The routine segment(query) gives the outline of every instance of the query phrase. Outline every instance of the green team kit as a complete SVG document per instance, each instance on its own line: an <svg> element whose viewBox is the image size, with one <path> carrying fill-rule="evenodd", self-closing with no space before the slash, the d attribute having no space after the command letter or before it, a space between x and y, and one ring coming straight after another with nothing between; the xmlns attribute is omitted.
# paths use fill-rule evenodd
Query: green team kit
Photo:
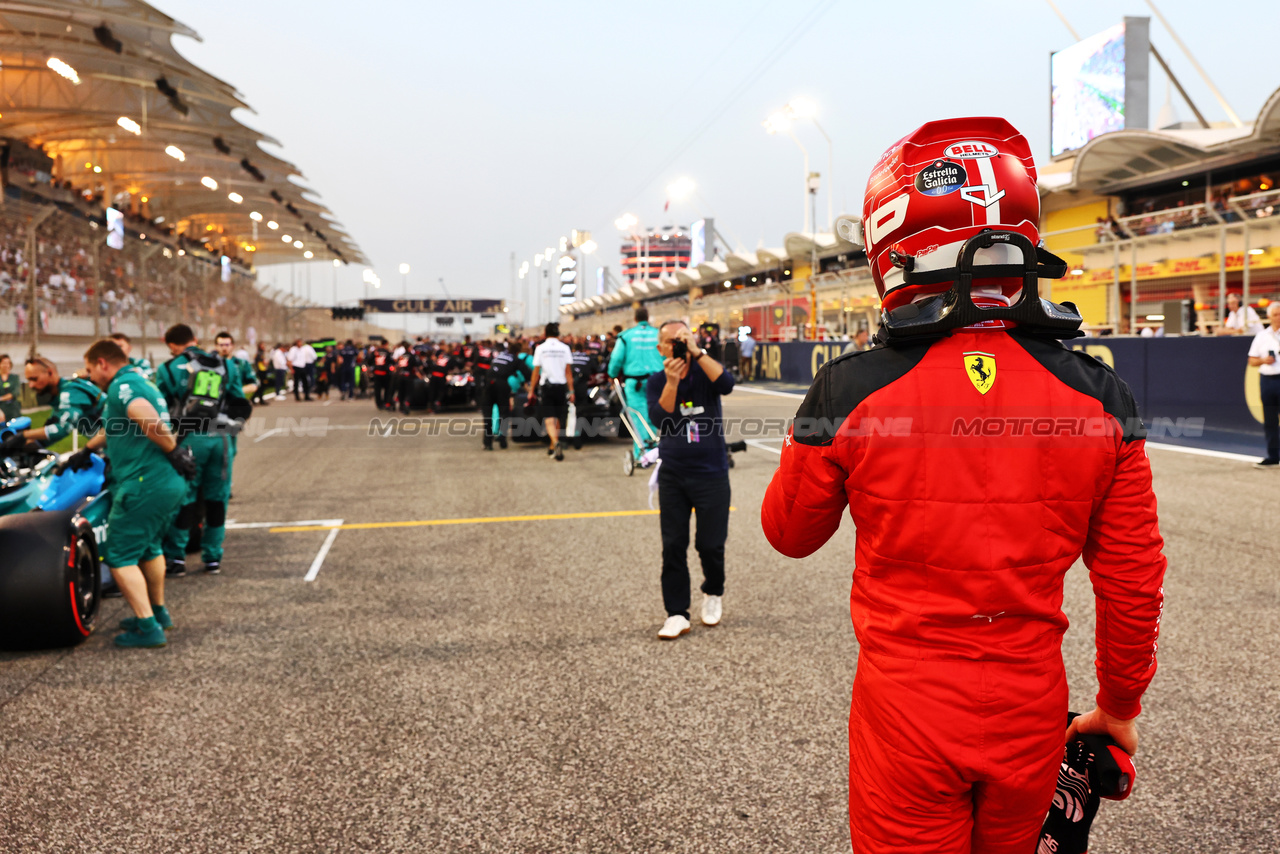
<svg viewBox="0 0 1280 854"><path fill-rule="evenodd" d="M197 475L188 485L181 512L164 539L164 555L171 564L183 564L191 530L203 509L204 527L201 539L201 554L207 569L216 570L222 560L227 500L230 496L231 471L234 455L231 424L226 414L229 402L235 401L247 407L242 387L253 379L241 376L240 360L225 360L194 347L189 347L156 370L156 381L160 391L169 403L180 444L190 448L195 459Z"/></svg>

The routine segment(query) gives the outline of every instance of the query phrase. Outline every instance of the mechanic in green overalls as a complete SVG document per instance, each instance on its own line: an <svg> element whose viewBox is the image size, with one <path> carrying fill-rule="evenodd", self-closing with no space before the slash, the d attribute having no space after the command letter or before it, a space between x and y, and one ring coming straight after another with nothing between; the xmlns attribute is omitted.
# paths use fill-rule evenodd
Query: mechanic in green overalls
<svg viewBox="0 0 1280 854"><path fill-rule="evenodd" d="M157 368L156 381L173 414L176 432L182 445L191 448L198 472L189 486L186 502L164 541L164 551L170 575L185 575L185 554L191 528L199 517L198 497L203 497L204 527L201 544L204 571L211 574L220 573L225 531L226 506L229 498L232 457L229 434L219 422L218 415L224 413L229 401L246 406L239 382L239 372L221 359L198 348L198 342L192 329L184 324L178 324L165 331L164 342L174 357Z"/></svg>
<svg viewBox="0 0 1280 854"><path fill-rule="evenodd" d="M4 422L21 416L21 378L16 374L12 373L13 362L7 354L0 354L0 422Z"/></svg>
<svg viewBox="0 0 1280 854"><path fill-rule="evenodd" d="M221 331L215 337L216 352L226 362L229 374L233 368L236 374L231 387L240 389L245 401L253 400L258 388L256 370L250 361L234 355L234 338L228 331ZM234 459L238 452L238 432L233 432L229 437L230 441L231 461L229 478L234 476ZM228 482L228 501L231 497L232 483Z"/></svg>
<svg viewBox="0 0 1280 854"><path fill-rule="evenodd" d="M663 370L664 359L657 349L659 331L648 322L649 316L647 308L640 307L635 310L636 325L619 334L609 360L607 372L609 376L621 379L625 394L625 403L633 420L641 422L649 426L651 433L636 425L640 440L657 434L648 418L648 403L646 393L646 382L653 373ZM637 442L633 447L633 453L637 458L646 450Z"/></svg>
<svg viewBox="0 0 1280 854"><path fill-rule="evenodd" d="M90 453L106 445L111 462L108 486L112 502L102 556L135 616L121 622L122 631L113 641L120 647L163 647L166 643L165 630L174 626L164 598L165 569L162 540L185 499L188 487L185 478L196 474L190 449L180 446L169 426L168 408L158 389L133 366L117 343L106 338L94 343L84 355L86 373L98 389L105 389L104 429L64 463L65 468L75 469L88 465Z"/></svg>
<svg viewBox="0 0 1280 854"><path fill-rule="evenodd" d="M131 337L122 332L116 332L109 336L110 339L116 341L127 357L129 365L135 367L142 376L149 381L154 382L154 369L149 360L144 357L136 357L132 355Z"/></svg>
<svg viewBox="0 0 1280 854"><path fill-rule="evenodd" d="M10 451L26 445L49 446L77 431L87 438L97 433L101 425L103 394L92 382L76 377L61 378L56 364L46 358L38 356L26 360L25 374L28 385L35 391L38 404L52 404L52 409L44 425L15 433L0 446L0 451Z"/></svg>

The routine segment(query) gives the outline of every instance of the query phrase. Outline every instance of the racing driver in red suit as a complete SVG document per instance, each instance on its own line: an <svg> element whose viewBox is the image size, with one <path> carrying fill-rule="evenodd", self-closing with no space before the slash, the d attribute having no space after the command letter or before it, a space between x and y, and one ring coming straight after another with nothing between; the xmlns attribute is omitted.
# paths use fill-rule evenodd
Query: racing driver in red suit
<svg viewBox="0 0 1280 854"><path fill-rule="evenodd" d="M850 712L850 826L855 852L1034 852L1063 757L1069 695L1060 644L1068 623L1062 611L1064 573L1083 555L1096 596L1097 708L1072 722L1070 733L1106 733L1133 754L1140 700L1155 671L1165 565L1143 429L1129 387L1106 365L1061 343L1080 334L1077 310L1039 297L1039 279L1065 276L1066 265L1039 245L1036 173L1026 140L1002 118L965 118L928 123L891 147L877 164L867 187L862 222L841 222L842 236L862 241L883 304L879 346L823 364L794 420L761 510L764 533L777 551L798 559L814 553L836 532L847 504L857 531L850 609L860 650Z"/></svg>

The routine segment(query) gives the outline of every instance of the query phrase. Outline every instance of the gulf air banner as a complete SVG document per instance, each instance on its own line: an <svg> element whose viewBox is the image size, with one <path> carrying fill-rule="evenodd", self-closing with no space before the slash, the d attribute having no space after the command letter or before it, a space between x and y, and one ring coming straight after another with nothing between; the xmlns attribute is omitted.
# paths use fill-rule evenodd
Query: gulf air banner
<svg viewBox="0 0 1280 854"><path fill-rule="evenodd" d="M377 313L474 314L479 313L497 313L503 311L503 301L499 299L367 299L360 302L366 312Z"/></svg>

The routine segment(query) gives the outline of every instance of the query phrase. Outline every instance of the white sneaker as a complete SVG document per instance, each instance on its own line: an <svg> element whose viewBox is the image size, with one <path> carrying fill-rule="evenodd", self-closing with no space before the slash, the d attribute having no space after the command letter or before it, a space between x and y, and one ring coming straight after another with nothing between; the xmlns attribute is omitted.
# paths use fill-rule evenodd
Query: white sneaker
<svg viewBox="0 0 1280 854"><path fill-rule="evenodd" d="M690 623L688 619L680 615L672 615L667 618L663 626L658 633L659 638L665 640L672 640L690 631Z"/></svg>
<svg viewBox="0 0 1280 854"><path fill-rule="evenodd" d="M720 622L722 615L722 596L704 595L702 604L701 619L703 624L707 626L715 626Z"/></svg>

